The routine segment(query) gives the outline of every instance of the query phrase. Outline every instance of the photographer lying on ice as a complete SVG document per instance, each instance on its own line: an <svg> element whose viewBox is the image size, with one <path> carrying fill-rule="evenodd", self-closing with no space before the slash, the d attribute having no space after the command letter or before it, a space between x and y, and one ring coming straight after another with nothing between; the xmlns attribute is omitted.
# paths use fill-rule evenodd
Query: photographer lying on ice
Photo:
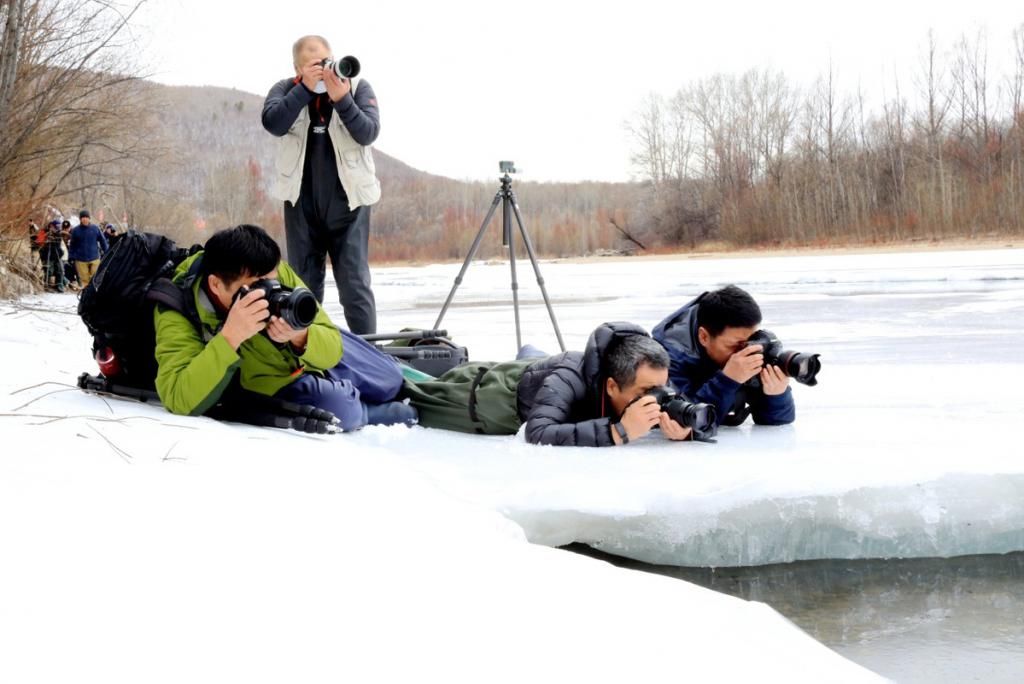
<svg viewBox="0 0 1024 684"><path fill-rule="evenodd" d="M242 225L218 232L208 240L203 250L180 263L172 280L193 294L186 299L195 323L181 313L159 305L155 311L156 357L159 367L155 383L162 404L176 414L201 415L218 400L238 371L242 389L292 402L311 405L335 413L343 430L355 430L367 424L415 423L415 409L394 399L403 382L400 369L395 361L355 335L338 330L293 270L282 261L279 246L258 226Z"/></svg>
<svg viewBox="0 0 1024 684"><path fill-rule="evenodd" d="M592 333L584 352L568 352L543 358L500 363L468 363L456 367L435 380L417 382L407 381L402 393L419 412L419 425L476 434L515 434L525 421L527 442L538 444L602 447L626 444L643 436L656 427L670 440L684 440L691 436L691 429L669 415L700 429L715 429L712 407L690 404L666 395L669 359L664 349L642 329L630 323L604 323Z"/></svg>
<svg viewBox="0 0 1024 684"><path fill-rule="evenodd" d="M714 404L720 424L738 426L752 414L755 423L765 425L789 424L795 420L795 406L789 384L789 377L810 385L816 384L815 377L820 367L818 356L785 351L773 334L759 329L762 318L760 308L749 293L733 285L703 293L654 327L653 335L668 351L671 358L669 376L676 390L691 400Z"/></svg>

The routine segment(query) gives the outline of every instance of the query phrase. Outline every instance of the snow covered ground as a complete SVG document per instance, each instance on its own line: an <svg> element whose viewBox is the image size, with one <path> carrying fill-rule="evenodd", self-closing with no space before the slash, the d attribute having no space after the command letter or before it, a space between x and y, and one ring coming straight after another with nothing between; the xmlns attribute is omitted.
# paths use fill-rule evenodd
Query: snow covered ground
<svg viewBox="0 0 1024 684"><path fill-rule="evenodd" d="M443 677L456 681L679 679L857 680L871 675L829 652L762 604L742 602L667 578L638 574L541 546L578 541L645 561L677 564L748 565L795 559L947 555L1024 549L1024 460L1013 433L1022 416L1020 339L1024 338L1024 250L970 252L541 264L568 347L581 348L590 330L604 320L632 320L647 327L703 289L733 281L751 290L762 304L767 324L791 348L822 353L824 365L818 388L796 387L799 420L792 427L723 429L717 445L667 443L656 437L622 449L593 450L533 447L516 437L478 437L417 428L372 428L353 435L315 437L172 416L157 407L86 396L63 386L91 367L86 334L67 296L48 295L0 307L2 445L0 454L0 682L71 681L91 675L110 681L396 681ZM479 359L506 359L515 352L506 265L473 264L443 324ZM459 265L374 270L382 330L432 325ZM549 350L558 347L527 263L520 265L524 339Z"/></svg>

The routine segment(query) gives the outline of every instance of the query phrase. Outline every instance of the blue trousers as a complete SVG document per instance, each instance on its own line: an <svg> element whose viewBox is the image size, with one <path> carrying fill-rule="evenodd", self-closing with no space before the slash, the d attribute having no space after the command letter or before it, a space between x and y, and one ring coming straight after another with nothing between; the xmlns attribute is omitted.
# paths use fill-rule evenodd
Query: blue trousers
<svg viewBox="0 0 1024 684"><path fill-rule="evenodd" d="M403 382L403 377L398 362L358 336L341 330L343 354L340 362L334 367L326 370L322 376L313 373L305 374L278 392L275 396L283 400L310 405L332 412L340 421L342 429L347 431L358 429L366 423L362 403L381 404L395 400Z"/></svg>

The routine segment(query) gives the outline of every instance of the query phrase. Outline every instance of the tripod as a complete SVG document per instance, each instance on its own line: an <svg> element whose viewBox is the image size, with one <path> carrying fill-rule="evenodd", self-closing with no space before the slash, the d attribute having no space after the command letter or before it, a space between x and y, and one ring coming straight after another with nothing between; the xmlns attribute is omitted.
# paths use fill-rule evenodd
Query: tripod
<svg viewBox="0 0 1024 684"><path fill-rule="evenodd" d="M501 243L508 248L516 335L517 352L522 346L514 237L511 218L513 213L530 260L561 351L566 350L544 283L530 237L524 226L515 193L512 189L512 179L509 173L514 171L510 162L502 162L499 169L504 172L500 179L501 185L479 230L433 327L439 328L452 299L479 247L485 233L500 203L502 207L503 230Z"/></svg>

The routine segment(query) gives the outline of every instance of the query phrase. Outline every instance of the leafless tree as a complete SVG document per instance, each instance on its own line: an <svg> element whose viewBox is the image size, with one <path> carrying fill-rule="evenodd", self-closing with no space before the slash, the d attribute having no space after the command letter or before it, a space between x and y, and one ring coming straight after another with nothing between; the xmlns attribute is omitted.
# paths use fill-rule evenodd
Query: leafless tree
<svg viewBox="0 0 1024 684"><path fill-rule="evenodd" d="M147 134L147 110L138 95L137 68L132 62L130 23L144 0L124 4L106 0L1 0L2 43L0 47L0 187L0 233L7 235L13 227L22 228L30 215L39 218L40 207L61 200L81 206L96 200L99 193L118 181L122 162L143 156L151 147Z"/></svg>

